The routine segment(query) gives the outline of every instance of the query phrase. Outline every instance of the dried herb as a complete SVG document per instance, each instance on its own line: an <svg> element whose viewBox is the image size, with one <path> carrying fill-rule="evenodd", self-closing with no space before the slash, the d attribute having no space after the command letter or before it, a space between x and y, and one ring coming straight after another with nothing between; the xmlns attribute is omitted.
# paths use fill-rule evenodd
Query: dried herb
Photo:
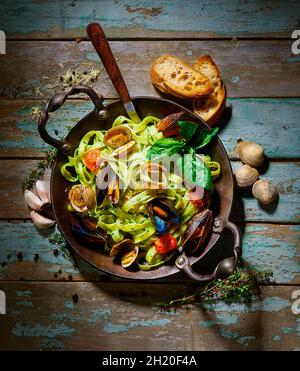
<svg viewBox="0 0 300 371"><path fill-rule="evenodd" d="M43 159L38 162L36 166L22 183L22 189L24 192L27 188L28 189L32 188L33 184L45 173L46 169L50 167L53 163L57 155L57 150L55 149L45 150L45 155Z"/></svg>
<svg viewBox="0 0 300 371"><path fill-rule="evenodd" d="M54 248L53 252L56 257L61 253L63 257L67 259L71 262L75 269L77 268L77 265L67 246L67 242L63 236L60 232L55 232L48 238L49 242L53 245L55 245L55 250ZM59 273L60 274L63 272Z"/></svg>
<svg viewBox="0 0 300 371"><path fill-rule="evenodd" d="M221 300L224 301L232 301L237 300L250 301L253 296L259 294L260 288L268 283L273 274L271 271L265 271L253 273L243 272L241 268L238 268L233 274L226 279L218 279L208 283L200 285L198 284L194 284L187 286L185 290L179 294L173 299L159 304L162 308L177 307L189 304L194 304L206 302L212 302Z"/></svg>

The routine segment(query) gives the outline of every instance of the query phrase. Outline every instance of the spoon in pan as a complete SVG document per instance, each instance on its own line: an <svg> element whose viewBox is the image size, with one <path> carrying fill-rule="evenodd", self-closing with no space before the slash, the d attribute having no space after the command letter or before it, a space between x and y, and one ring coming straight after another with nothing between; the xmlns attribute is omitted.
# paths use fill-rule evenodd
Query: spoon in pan
<svg viewBox="0 0 300 371"><path fill-rule="evenodd" d="M137 123L141 121L136 111L123 78L116 60L114 57L110 47L103 30L99 23L90 23L87 27L87 33L92 43L104 66L119 96L130 119Z"/></svg>

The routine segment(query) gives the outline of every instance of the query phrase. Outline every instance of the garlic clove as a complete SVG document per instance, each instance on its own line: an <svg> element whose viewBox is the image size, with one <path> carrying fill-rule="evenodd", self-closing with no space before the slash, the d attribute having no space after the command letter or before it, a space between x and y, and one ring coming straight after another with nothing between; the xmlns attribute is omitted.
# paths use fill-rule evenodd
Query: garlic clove
<svg viewBox="0 0 300 371"><path fill-rule="evenodd" d="M235 175L236 181L238 186L242 188L246 188L250 187L255 183L258 178L259 174L257 170L253 168L246 164L247 165L242 165L237 171L236 169Z"/></svg>
<svg viewBox="0 0 300 371"><path fill-rule="evenodd" d="M264 160L264 150L262 146L254 142L248 141L244 141L240 138L237 142L237 151L241 160L243 163L255 168L261 166Z"/></svg>
<svg viewBox="0 0 300 371"><path fill-rule="evenodd" d="M42 200L31 191L29 190L25 190L24 195L24 199L27 205L32 209L38 211L40 210L44 203Z"/></svg>
<svg viewBox="0 0 300 371"><path fill-rule="evenodd" d="M255 198L261 203L265 205L269 205L277 200L279 196L278 191L275 185L270 181L266 179L262 180L259 180L255 182L252 188L252 192Z"/></svg>
<svg viewBox="0 0 300 371"><path fill-rule="evenodd" d="M48 180L47 182L45 181L37 180L35 184L36 188L36 190L41 200L45 203L51 203L50 188L50 183Z"/></svg>
<svg viewBox="0 0 300 371"><path fill-rule="evenodd" d="M32 221L36 227L40 229L44 229L52 227L55 223L55 221L47 218L41 215L35 211L31 211L30 215L32 220Z"/></svg>

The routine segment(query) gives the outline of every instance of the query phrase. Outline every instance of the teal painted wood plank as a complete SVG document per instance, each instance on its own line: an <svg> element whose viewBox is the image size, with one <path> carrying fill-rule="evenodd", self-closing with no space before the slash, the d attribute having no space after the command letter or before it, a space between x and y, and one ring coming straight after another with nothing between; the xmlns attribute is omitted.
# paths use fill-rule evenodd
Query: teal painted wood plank
<svg viewBox="0 0 300 371"><path fill-rule="evenodd" d="M261 178L268 178L277 185L279 192L279 200L278 204L263 208L253 196L249 193L238 189L235 193L235 198L232 216L233 220L238 222L242 221L255 222L255 221L292 223L299 222L299 211L300 207L299 200L300 178L299 163L271 162L268 168L261 176ZM0 209L0 219L23 218L28 218L28 210L24 203L23 197L20 185L26 176L36 165L37 161L33 160L0 160L0 196L1 200ZM241 165L239 162L232 162L234 169Z"/></svg>
<svg viewBox="0 0 300 371"><path fill-rule="evenodd" d="M239 98L230 98L227 102L228 107L232 106L232 116L225 126L221 126L220 136L231 159L236 159L236 140L241 138L258 142L264 146L266 155L271 159L285 158L292 159L300 159L299 139L300 135L300 127L298 122L300 115L300 99L295 98L271 99ZM31 115L33 106L43 107L44 103L40 101L23 101L12 102L2 101L0 105L0 124L1 128L0 137L0 156L12 157L40 156L48 146L42 141L37 133L37 118L33 119ZM66 104L50 118L48 127L50 134L57 138L63 137L77 121L93 109L93 104L89 101L73 101Z"/></svg>
<svg viewBox="0 0 300 371"><path fill-rule="evenodd" d="M6 0L3 5L0 21L2 29L6 32L9 37L28 38L64 38L81 36L86 37L85 28L89 22L98 21L103 25L108 36L116 38L159 37L226 37L241 36L245 37L262 36L290 36L292 31L298 27L299 2L294 0L287 2L282 0L278 1L263 0L242 2L237 0L217 1L199 0L192 0L187 3L183 0L172 1L168 0L140 1L133 0L117 1L102 0L101 2L93 0L68 2L59 0L38 2L31 0L26 2L19 0L13 2Z"/></svg>
<svg viewBox="0 0 300 371"><path fill-rule="evenodd" d="M251 191L245 191L241 189L236 189L232 217L233 220L239 221L243 220L250 221L279 222L285 220L299 223L300 217L300 204L299 200L300 178L300 163L280 163L272 162L268 164L268 168L260 174L260 179L269 179L276 185L279 193L279 199L278 203L265 206L260 205L258 201L252 196ZM232 162L233 172L242 164L238 162Z"/></svg>
<svg viewBox="0 0 300 371"><path fill-rule="evenodd" d="M7 298L7 311L6 320L0 322L0 350L118 350L185 350L295 350L299 345L299 318L291 312L292 301L292 292L300 286L286 287L281 286L265 288L261 295L248 304L237 302L229 303L219 302L215 305L192 306L187 309L182 308L168 311L158 309L157 304L168 297L173 297L175 290L183 289L181 285L137 283L128 284L104 283L99 284L89 283L51 283L1 282L0 288L5 291ZM32 305L19 305L22 299L19 295L20 291L32 293L26 300ZM78 301L71 300L77 293Z"/></svg>
<svg viewBox="0 0 300 371"><path fill-rule="evenodd" d="M109 278L90 266L79 258L75 258L79 268L74 267L68 255L61 252L57 255L53 250L58 247L51 244L48 239L56 230L38 231L31 222L8 223L1 221L0 226L1 239L0 247L0 280L25 280L29 281L48 280L73 280L102 281ZM300 226L260 224L249 223L240 225L243 232L243 261L252 270L271 270L274 275L272 282L279 284L300 284ZM224 257L232 255L232 239L230 233L225 233L214 249L204 261L196 266L196 270L202 273L212 271L217 261ZM184 281L184 274L160 281ZM20 252L22 256L22 263L18 257ZM39 261L35 262L37 253Z"/></svg>
<svg viewBox="0 0 300 371"><path fill-rule="evenodd" d="M227 96L232 97L300 97L300 63L291 63L291 42L287 40L243 40L237 45L227 40L191 40L187 41L112 41L110 44L132 96L144 95L149 96L158 96L159 94L151 84L149 73L153 60L164 54L174 55L193 65L198 58L206 54L211 54L218 66L227 88ZM48 99L56 92L63 89L59 83L60 75L70 69L77 69L83 71L89 71L92 67L102 69L95 86L97 91L107 98L116 98L117 94L90 42L82 42L78 44L74 41L9 41L7 45L7 54L1 57L0 96L6 99Z"/></svg>

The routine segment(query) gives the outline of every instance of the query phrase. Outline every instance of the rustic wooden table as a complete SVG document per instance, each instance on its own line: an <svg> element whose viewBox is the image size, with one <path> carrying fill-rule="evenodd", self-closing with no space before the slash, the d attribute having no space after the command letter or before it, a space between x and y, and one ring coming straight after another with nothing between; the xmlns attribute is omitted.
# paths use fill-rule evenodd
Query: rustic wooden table
<svg viewBox="0 0 300 371"><path fill-rule="evenodd" d="M1 196L0 211L0 287L7 295L7 315L0 315L0 350L232 350L300 350L300 316L292 313L293 291L300 288L299 208L300 110L300 58L291 52L291 32L299 26L300 1L188 1L125 1L75 1L27 1L15 0L1 2L0 25L7 35L6 55L0 55L0 131L0 192ZM232 219L243 229L244 260L252 267L260 270L271 269L274 273L273 281L251 305L240 303L227 304L222 302L211 306L198 306L163 312L155 305L179 289L186 281L182 275L151 283L124 282L97 272L78 259L78 269L62 254L55 254L47 238L50 232L38 232L31 223L28 210L24 204L20 184L41 157L46 146L37 134L37 121L31 117L32 106L42 106L58 87L49 87L63 70L78 67L88 69L101 66L90 42L86 40L85 27L91 21L101 22L110 40L110 44L132 95L157 95L149 80L149 69L152 59L164 53L170 53L191 62L205 53L211 54L220 68L228 90L228 106L232 106L232 117L219 133L235 168L240 164L234 151L236 139L242 138L259 142L264 146L269 160L263 175L279 186L280 200L277 207L262 209L250 195L236 192ZM72 99L56 114L52 125L59 137L92 107L91 103L82 99ZM108 101L117 97L105 71L101 72L95 87ZM230 238L224 237L213 256L218 257L225 246L230 246ZM74 40L79 37L84 38L79 44ZM76 293L79 301L73 300Z"/></svg>

